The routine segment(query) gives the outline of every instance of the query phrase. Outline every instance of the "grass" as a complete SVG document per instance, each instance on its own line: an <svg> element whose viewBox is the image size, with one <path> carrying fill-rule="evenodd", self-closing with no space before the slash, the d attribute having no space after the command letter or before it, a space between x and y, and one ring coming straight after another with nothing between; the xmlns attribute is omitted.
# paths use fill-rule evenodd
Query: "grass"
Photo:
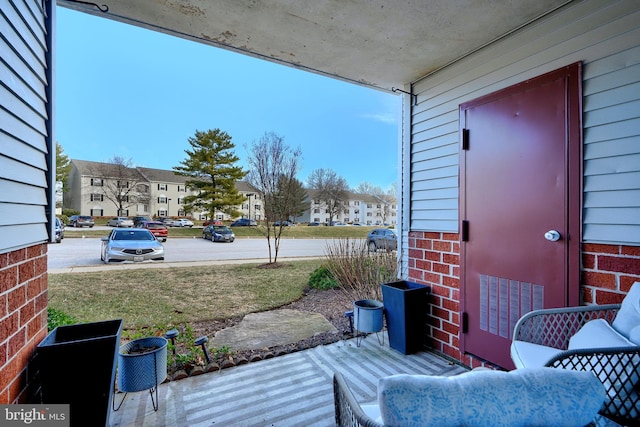
<svg viewBox="0 0 640 427"><path fill-rule="evenodd" d="M320 260L289 262L279 268L259 268L259 264L250 264L159 269L135 269L85 273L49 274L49 306L81 322L89 322L120 318L124 319L124 328L136 329L157 325L170 325L190 323L195 321L232 318L250 313L268 310L285 305L302 297L311 273L321 264Z"/></svg>
<svg viewBox="0 0 640 427"><path fill-rule="evenodd" d="M289 238L365 238L370 230L377 227L361 226L347 226L329 227L323 226L309 227L304 225L293 227L284 227L282 238ZM82 237L102 237L107 235L109 231L103 230L97 230L89 228L79 228L65 227L65 238ZM232 229L235 235L239 238L248 237L265 238L264 227L260 226L256 227L233 227ZM169 238L182 237L202 237L202 228L179 228L169 227Z"/></svg>

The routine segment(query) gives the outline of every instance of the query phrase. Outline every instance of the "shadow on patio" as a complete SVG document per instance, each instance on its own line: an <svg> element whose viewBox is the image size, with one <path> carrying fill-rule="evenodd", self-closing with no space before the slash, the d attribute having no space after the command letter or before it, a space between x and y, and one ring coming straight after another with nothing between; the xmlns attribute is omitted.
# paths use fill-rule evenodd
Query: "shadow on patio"
<svg viewBox="0 0 640 427"><path fill-rule="evenodd" d="M452 363L432 353L424 352L406 356L390 348L385 336L385 345L380 345L374 333L367 338L357 348L355 338L278 357L168 383L159 386L159 409L154 412L148 391L128 394L119 412L111 412L111 426L335 426L333 401L332 378L334 371L342 372L359 401L372 401L376 399L377 380L384 376L403 373L435 375L453 375L465 372L466 368ZM115 398L119 401L123 396L118 394Z"/></svg>

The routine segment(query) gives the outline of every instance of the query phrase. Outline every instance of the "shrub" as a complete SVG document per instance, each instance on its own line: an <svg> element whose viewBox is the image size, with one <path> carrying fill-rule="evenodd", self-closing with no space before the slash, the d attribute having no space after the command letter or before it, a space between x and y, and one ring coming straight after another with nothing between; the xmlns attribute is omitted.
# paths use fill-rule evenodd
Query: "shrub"
<svg viewBox="0 0 640 427"><path fill-rule="evenodd" d="M78 323L78 320L71 316L59 310L49 307L47 311L48 316L47 319L47 323L48 331L52 331L55 327L59 326L70 325Z"/></svg>
<svg viewBox="0 0 640 427"><path fill-rule="evenodd" d="M317 289L321 290L334 289L339 287L339 285L333 277L329 269L324 265L322 265L314 270L311 274L309 280L308 284L310 288Z"/></svg>
<svg viewBox="0 0 640 427"><path fill-rule="evenodd" d="M337 239L327 245L325 265L338 284L339 288L350 302L363 299L373 299L378 300L382 299L380 284L397 280L398 274L398 262L396 254L392 252L376 253L369 253L366 240L345 238L347 239Z"/></svg>
<svg viewBox="0 0 640 427"><path fill-rule="evenodd" d="M62 211L62 215L69 217L75 215L80 215L80 212L76 210L67 208L63 208Z"/></svg>

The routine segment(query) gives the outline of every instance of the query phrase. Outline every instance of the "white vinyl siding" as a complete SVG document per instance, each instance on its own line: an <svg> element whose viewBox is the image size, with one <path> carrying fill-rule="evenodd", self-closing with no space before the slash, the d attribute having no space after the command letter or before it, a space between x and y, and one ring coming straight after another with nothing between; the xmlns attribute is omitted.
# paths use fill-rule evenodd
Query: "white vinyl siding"
<svg viewBox="0 0 640 427"><path fill-rule="evenodd" d="M583 240L587 242L640 244L640 2L627 1L586 0L574 3L544 18L413 84L413 91L418 95L418 104L412 107L410 164L404 163L411 171L410 193L411 207L409 225L411 230L449 232L458 232L459 104L499 90L578 61L583 61L583 115L584 137Z"/></svg>
<svg viewBox="0 0 640 427"><path fill-rule="evenodd" d="M48 154L52 151L49 146L51 142L47 130L47 74L49 67L47 63L47 49L50 37L46 33L44 2L27 0L5 0L0 7L0 74L2 78L0 82L0 232L0 254L47 241L47 214L52 194L49 190Z"/></svg>

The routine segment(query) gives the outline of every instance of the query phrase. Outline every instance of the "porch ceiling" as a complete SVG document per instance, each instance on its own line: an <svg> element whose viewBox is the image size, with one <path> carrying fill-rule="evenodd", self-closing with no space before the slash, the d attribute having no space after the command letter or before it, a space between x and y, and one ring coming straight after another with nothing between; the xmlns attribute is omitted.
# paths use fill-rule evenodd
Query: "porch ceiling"
<svg viewBox="0 0 640 427"><path fill-rule="evenodd" d="M348 81L385 90L403 86L461 57L568 2L563 0L319 0L103 0L98 3L109 7L106 14L92 6L67 0L57 0L58 5L147 28Z"/></svg>

